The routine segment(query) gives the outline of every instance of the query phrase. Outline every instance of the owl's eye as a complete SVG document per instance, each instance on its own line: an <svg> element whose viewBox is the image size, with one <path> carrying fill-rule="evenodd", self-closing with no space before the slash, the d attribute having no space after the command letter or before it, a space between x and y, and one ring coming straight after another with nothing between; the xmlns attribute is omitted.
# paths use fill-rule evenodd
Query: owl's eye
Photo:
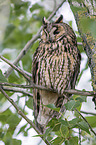
<svg viewBox="0 0 96 145"><path fill-rule="evenodd" d="M43 25L44 29L48 28L47 27L47 25Z"/></svg>
<svg viewBox="0 0 96 145"><path fill-rule="evenodd" d="M61 32L59 30L55 30L54 33L54 35L59 34Z"/></svg>

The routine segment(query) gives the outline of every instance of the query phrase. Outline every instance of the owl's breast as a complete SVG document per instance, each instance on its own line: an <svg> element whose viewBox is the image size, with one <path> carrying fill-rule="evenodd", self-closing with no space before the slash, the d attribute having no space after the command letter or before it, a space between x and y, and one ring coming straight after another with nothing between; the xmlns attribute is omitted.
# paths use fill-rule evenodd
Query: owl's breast
<svg viewBox="0 0 96 145"><path fill-rule="evenodd" d="M70 53L62 52L62 54L60 55L56 55L58 54L54 53L51 55L47 55L47 52L45 52L45 55L41 56L43 57L39 59L39 85L42 85L48 87L46 88L51 88L59 92L59 93L63 93L63 90L66 89L70 88L71 87L70 84L70 80L74 71L75 61L75 60L72 55L68 54Z"/></svg>

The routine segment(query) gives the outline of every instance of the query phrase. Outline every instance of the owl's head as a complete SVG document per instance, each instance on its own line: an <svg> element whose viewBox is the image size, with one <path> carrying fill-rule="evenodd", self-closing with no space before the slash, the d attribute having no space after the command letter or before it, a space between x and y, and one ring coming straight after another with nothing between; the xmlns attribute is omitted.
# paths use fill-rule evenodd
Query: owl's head
<svg viewBox="0 0 96 145"><path fill-rule="evenodd" d="M51 23L45 19L45 16L43 19L43 29L41 38L43 41L44 42L49 43L53 43L57 41L61 40L65 32L63 25L63 16L62 15L56 19L56 21Z"/></svg>

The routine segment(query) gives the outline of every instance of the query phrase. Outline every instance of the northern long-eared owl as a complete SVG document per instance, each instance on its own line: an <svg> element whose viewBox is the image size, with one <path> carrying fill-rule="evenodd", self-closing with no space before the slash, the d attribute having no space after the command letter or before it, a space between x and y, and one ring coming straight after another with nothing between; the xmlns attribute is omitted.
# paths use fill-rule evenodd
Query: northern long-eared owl
<svg viewBox="0 0 96 145"><path fill-rule="evenodd" d="M49 104L53 104L57 107L60 107L62 112L64 109L64 103L66 102L66 98L71 97L67 94L64 94L64 90L67 89L74 89L79 72L80 68L80 64L81 56L79 51L77 47L77 44L76 37L72 29L68 24L64 23L63 22L63 16L61 15L60 17L56 19L56 21L51 23L44 18L43 19L43 28L41 38L39 45L39 46L36 50L33 56L32 74L33 82L38 85L44 86L47 88L51 88L56 91L56 92L57 93L44 90L42 90L34 89L34 113L36 124L37 126L41 126L42 127L46 125L51 118L60 116L58 115L60 114L56 112L45 106Z"/></svg>

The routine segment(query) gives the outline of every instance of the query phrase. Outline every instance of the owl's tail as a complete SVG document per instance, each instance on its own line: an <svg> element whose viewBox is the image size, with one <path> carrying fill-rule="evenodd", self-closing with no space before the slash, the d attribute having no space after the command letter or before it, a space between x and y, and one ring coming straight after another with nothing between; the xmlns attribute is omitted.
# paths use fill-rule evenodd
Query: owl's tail
<svg viewBox="0 0 96 145"><path fill-rule="evenodd" d="M54 97L53 98L54 98L52 101L52 97L53 93L52 94L49 100L48 98L44 97L44 99L42 96L43 105L41 104L39 111L38 118L37 116L37 121L39 129L43 131L44 133L44 131L46 127L46 126L51 119L55 117L58 119L60 118L62 113L65 112L65 108L64 104L67 103L68 99L68 96L64 95L65 96L60 96L59 98L58 94L54 93ZM49 104L54 104L55 106L60 108L60 112L55 111L49 108L44 106L46 103L46 105ZM47 91L47 97L49 96ZM46 102L46 98L47 100L49 102ZM44 92L43 92L44 94L46 93Z"/></svg>

